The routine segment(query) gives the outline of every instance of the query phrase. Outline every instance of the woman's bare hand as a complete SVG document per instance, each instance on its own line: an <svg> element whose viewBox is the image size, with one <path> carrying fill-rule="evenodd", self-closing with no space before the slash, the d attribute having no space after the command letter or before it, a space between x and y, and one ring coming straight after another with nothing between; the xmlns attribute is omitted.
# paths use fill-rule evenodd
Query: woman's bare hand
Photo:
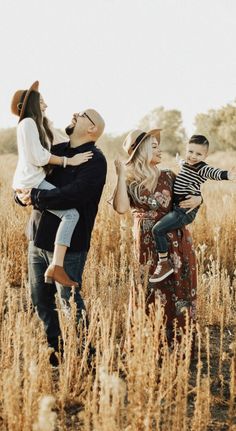
<svg viewBox="0 0 236 431"><path fill-rule="evenodd" d="M117 177L118 176L119 176L123 174L124 174L125 171L125 167L124 162L119 159L116 159L114 162L116 170Z"/></svg>
<svg viewBox="0 0 236 431"><path fill-rule="evenodd" d="M202 197L200 196L187 195L185 200L180 202L179 205L181 208L190 209L185 213L188 213L192 211L192 210L196 208L200 205L201 205L202 201Z"/></svg>
<svg viewBox="0 0 236 431"><path fill-rule="evenodd" d="M92 151L88 151L86 152L77 154L71 158L67 158L67 165L72 166L77 166L81 164L86 162L93 157L93 153Z"/></svg>

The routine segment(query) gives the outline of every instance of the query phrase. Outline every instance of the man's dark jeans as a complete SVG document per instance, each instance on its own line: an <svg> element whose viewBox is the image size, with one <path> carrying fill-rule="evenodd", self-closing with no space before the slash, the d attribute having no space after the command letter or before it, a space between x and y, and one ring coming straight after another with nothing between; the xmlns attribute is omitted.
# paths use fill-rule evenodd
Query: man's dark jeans
<svg viewBox="0 0 236 431"><path fill-rule="evenodd" d="M152 229L152 233L157 247L157 251L160 253L164 253L168 252L168 243L167 239L166 234L171 231L182 227L191 223L195 218L198 211L199 207L196 208L187 214L185 213L189 210L174 205L174 209L167 214L154 225Z"/></svg>
<svg viewBox="0 0 236 431"><path fill-rule="evenodd" d="M56 308L55 297L56 292L58 292L63 311L68 314L70 311L70 306L69 301L72 294L72 289L58 284L54 285L49 285L44 282L44 274L50 262L52 261L53 253L35 247L33 241L29 241L28 260L29 280L32 302L39 317L43 322L48 342L51 347L58 351L58 337L61 336L61 332L59 324L58 313ZM65 270L72 279L76 281L81 285L82 279L82 275L87 255L87 252L67 252L65 258L64 266ZM80 288L75 289L74 299L77 306L77 323L80 320L83 310L85 311L85 305L80 293Z"/></svg>

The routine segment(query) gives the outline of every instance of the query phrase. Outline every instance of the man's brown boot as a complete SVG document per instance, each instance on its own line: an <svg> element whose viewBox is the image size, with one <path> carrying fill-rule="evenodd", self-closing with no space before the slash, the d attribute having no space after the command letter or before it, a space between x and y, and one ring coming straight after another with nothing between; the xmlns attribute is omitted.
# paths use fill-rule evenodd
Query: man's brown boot
<svg viewBox="0 0 236 431"><path fill-rule="evenodd" d="M45 282L49 284L52 284L53 282L57 282L64 286L69 287L78 287L78 283L70 279L63 267L57 265L51 264L50 264L46 271L44 275Z"/></svg>
<svg viewBox="0 0 236 431"><path fill-rule="evenodd" d="M173 273L174 271L171 265L168 260L164 261L159 261L154 273L149 279L149 282L153 283L162 281L163 280Z"/></svg>

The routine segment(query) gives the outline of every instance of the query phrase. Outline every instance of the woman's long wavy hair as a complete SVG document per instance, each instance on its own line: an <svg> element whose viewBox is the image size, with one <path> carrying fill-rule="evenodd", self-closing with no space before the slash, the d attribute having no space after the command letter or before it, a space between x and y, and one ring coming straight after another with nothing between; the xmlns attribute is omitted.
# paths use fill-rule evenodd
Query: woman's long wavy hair
<svg viewBox="0 0 236 431"><path fill-rule="evenodd" d="M160 173L159 169L155 166L150 164L152 157L153 151L152 147L153 137L149 135L140 145L137 150L131 162L127 167L126 176L128 191L133 200L141 202L140 198L141 190L146 189L150 192L154 192L157 185Z"/></svg>
<svg viewBox="0 0 236 431"><path fill-rule="evenodd" d="M47 118L43 116L40 107L40 93L36 91L31 91L31 92L28 98L24 113L21 119L21 121L25 118L32 118L35 122L36 123L39 134L39 138L42 146L47 149L50 150L52 142L53 142L53 134L49 126Z"/></svg>
<svg viewBox="0 0 236 431"><path fill-rule="evenodd" d="M42 146L50 151L53 141L54 137L52 132L49 126L48 119L42 115L42 112L40 108L40 93L33 90L30 94L28 98L24 113L21 119L21 122L25 118L31 118L35 121L39 134L39 138ZM49 164L43 167L47 175L52 171L52 166L51 168Z"/></svg>

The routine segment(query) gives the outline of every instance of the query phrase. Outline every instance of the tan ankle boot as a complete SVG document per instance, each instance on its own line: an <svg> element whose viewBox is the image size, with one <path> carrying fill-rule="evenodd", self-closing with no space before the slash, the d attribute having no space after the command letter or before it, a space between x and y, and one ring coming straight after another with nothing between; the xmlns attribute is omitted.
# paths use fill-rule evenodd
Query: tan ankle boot
<svg viewBox="0 0 236 431"><path fill-rule="evenodd" d="M46 271L44 275L45 281L45 283L51 284L55 281L66 287L78 287L78 283L70 279L63 267L57 265L51 264L50 264Z"/></svg>

